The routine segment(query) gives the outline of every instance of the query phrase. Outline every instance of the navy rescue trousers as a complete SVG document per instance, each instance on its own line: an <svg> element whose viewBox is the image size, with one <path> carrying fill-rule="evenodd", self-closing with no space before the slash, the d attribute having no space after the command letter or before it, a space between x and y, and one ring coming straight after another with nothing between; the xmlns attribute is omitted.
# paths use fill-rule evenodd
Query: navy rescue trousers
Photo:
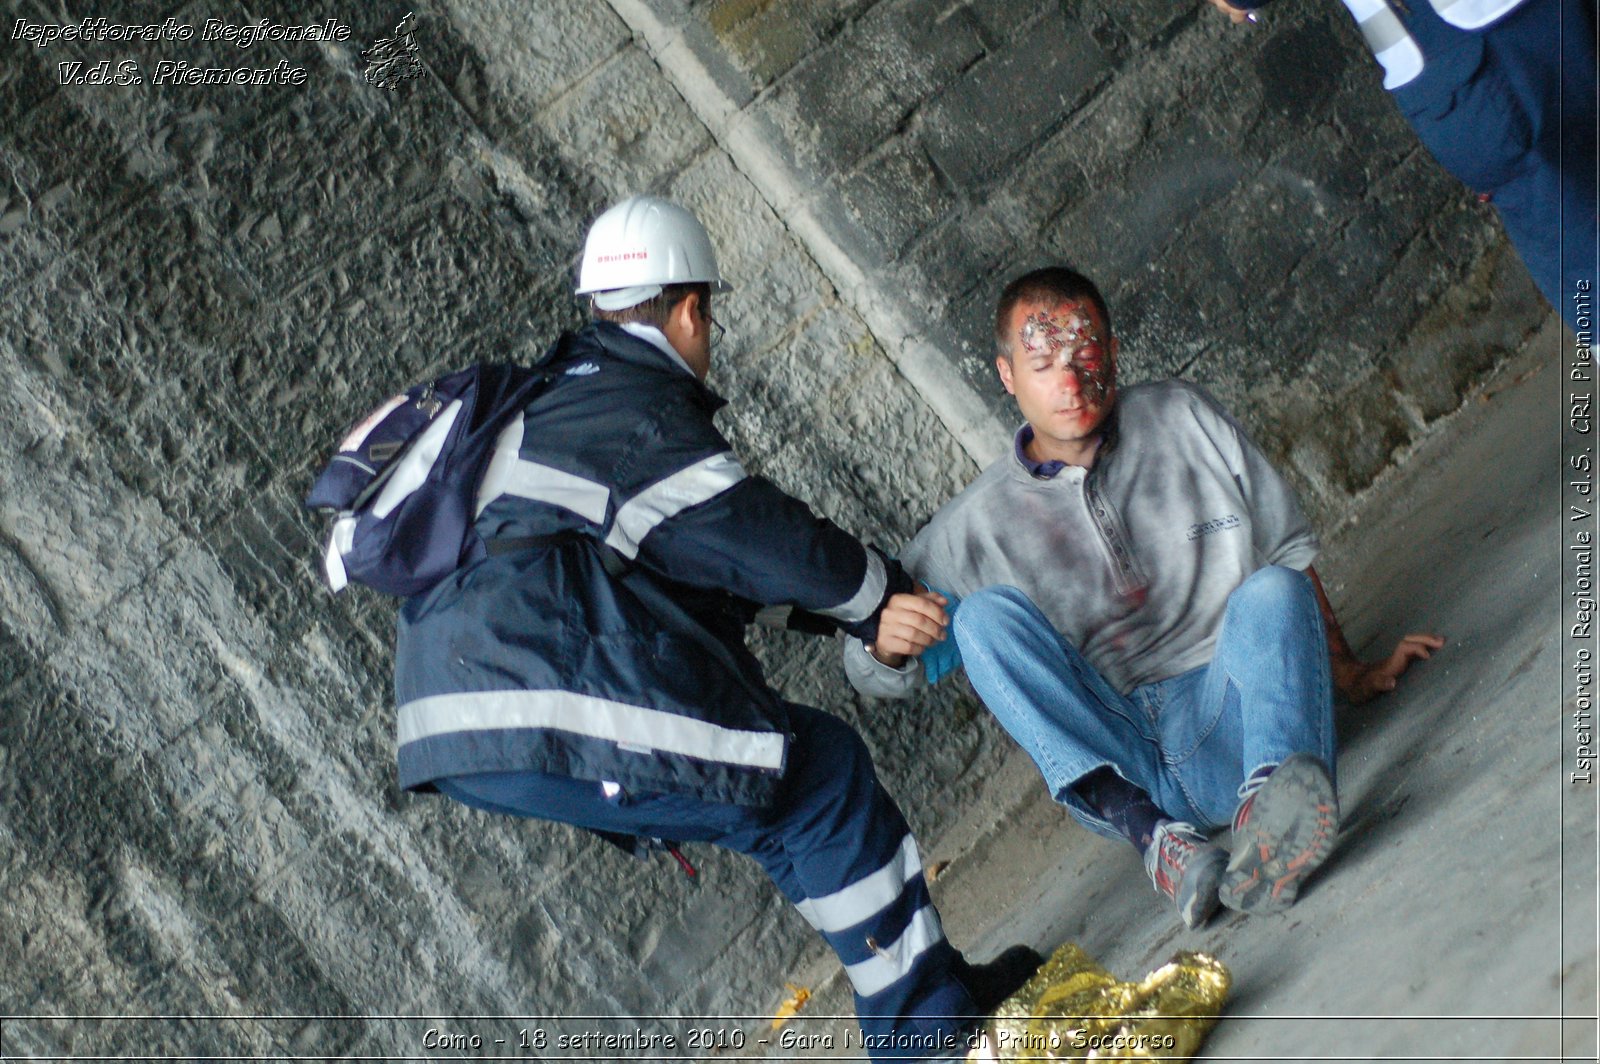
<svg viewBox="0 0 1600 1064"><path fill-rule="evenodd" d="M485 773L435 780L438 790L465 804L492 812L564 822L589 829L684 841L705 841L752 856L837 953L853 986L864 1043L874 1059L927 1058L959 1046L964 1053L966 1033L975 1026L976 1005L952 972L960 957L945 939L925 881L917 849L902 814L877 779L867 748L855 730L835 717L808 707L790 704L791 742L787 769L773 806L761 810L665 793L604 795L600 783L532 772Z"/></svg>

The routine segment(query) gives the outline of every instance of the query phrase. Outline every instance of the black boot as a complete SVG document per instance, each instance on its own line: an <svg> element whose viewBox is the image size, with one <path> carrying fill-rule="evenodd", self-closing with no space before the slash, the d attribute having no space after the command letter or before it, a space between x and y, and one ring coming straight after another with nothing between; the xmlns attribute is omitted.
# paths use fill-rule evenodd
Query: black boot
<svg viewBox="0 0 1600 1064"><path fill-rule="evenodd" d="M953 974L969 992L981 1014L990 1013L1023 985L1044 962L1044 958L1029 946L1017 945L1007 949L990 961L979 965L969 964L963 956L953 968Z"/></svg>

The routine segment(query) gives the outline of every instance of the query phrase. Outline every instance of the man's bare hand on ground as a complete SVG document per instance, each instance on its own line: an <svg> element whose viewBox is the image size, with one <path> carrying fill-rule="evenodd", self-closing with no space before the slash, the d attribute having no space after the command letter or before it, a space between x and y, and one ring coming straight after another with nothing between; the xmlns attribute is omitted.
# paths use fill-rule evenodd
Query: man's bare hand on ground
<svg viewBox="0 0 1600 1064"><path fill-rule="evenodd" d="M1414 661L1431 658L1431 652L1441 648L1445 641L1442 637L1428 633L1413 633L1402 638L1388 659L1372 662L1364 662L1352 656L1332 660L1331 676L1335 687L1346 700L1353 704L1363 703L1379 695L1395 689L1400 678Z"/></svg>
<svg viewBox="0 0 1600 1064"><path fill-rule="evenodd" d="M949 603L945 597L924 588L914 593L902 593L891 596L880 615L877 640L867 648L879 662L894 668L903 666L907 658L919 655L929 647L945 638L948 626L948 617L944 608Z"/></svg>

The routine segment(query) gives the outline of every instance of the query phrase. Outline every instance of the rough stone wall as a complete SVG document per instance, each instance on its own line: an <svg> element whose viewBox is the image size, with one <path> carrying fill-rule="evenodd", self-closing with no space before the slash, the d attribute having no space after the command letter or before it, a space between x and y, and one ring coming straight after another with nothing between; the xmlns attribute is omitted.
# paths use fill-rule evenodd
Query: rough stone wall
<svg viewBox="0 0 1600 1064"><path fill-rule="evenodd" d="M5 175L0 350L4 371L0 740L6 764L0 834L0 1014L720 1014L771 1010L783 999L782 979L816 943L749 862L697 849L703 883L692 889L664 859L646 867L566 827L505 821L397 793L392 774L391 604L358 590L335 599L317 585L318 526L297 507L316 465L347 422L405 382L487 353L530 352L579 316L570 294L572 260L587 221L610 200L640 186L670 193L703 211L742 290L720 313L736 335L715 382L738 399L726 428L751 465L864 535L893 544L975 471L814 266L604 5L576 2L429 12L420 35L434 76L390 94L363 84L351 49L260 45L245 53L256 67L287 58L312 70L309 89L52 86L54 61L134 56L147 71L174 46L7 48L0 146ZM186 1026L11 1021L5 1047L16 1052L418 1052L419 1023L196 1023ZM953 814L939 790L971 797L1000 747L969 706L930 725L876 713L863 726L930 831ZM786 693L859 716L836 674L835 647L773 638L763 646ZM178 20L342 17L370 42L405 12L265 6L180 8ZM239 55L190 47L178 58L237 65ZM154 7L118 17L155 22L173 12ZM7 12L51 22L43 7Z"/></svg>
<svg viewBox="0 0 1600 1064"><path fill-rule="evenodd" d="M615 197L644 188L686 201L705 218L739 291L717 307L732 333L712 383L734 400L724 427L747 462L856 533L894 546L998 450L1011 416L988 371L986 307L1003 277L1063 255L1104 279L1134 378L1178 371L1213 385L1288 466L1327 519L1542 312L1488 214L1419 153L1381 95L1340 10L1286 0L1263 31L1236 33L1169 1L1055 3L474 0L417 7L427 78L388 93L363 83L356 49L391 30L407 5L228 3L100 5L115 22L345 20L349 44L67 44L41 51L9 38L15 18L60 22L55 5L4 0L0 10L0 666L0 1015L349 1016L355 1020L6 1021L5 1053L416 1054L424 1024L382 1016L754 1013L777 1006L786 974L816 959L820 947L747 862L697 848L699 887L558 826L500 820L398 792L392 779L391 604L358 590L334 599L317 584L318 527L297 502L343 425L401 384L484 354L530 353L579 314L567 293L585 222ZM980 788L1006 745L961 692L902 707L863 705L842 685L831 644L763 636L758 645L782 691L857 721L918 831L933 840ZM281 58L310 72L305 88L57 85L57 61L271 65Z"/></svg>
<svg viewBox="0 0 1600 1064"><path fill-rule="evenodd" d="M813 246L838 245L850 261L834 278L868 320L893 319L912 340L889 351L976 457L989 458L1015 416L992 371L992 303L1003 281L1036 266L1067 260L1100 280L1122 340L1124 380L1183 375L1216 390L1304 488L1310 509L1329 523L1434 417L1455 407L1472 379L1529 333L1545 311L1488 208L1441 170L1418 144L1381 87L1381 75L1341 5L1323 0L1279 0L1256 27L1235 28L1206 5L1143 0L1128 3L928 0L791 4L754 0L697 0L689 6L617 0L618 11L660 10L684 43L655 49L681 83L684 51L697 53L721 90L721 106L702 106L737 155L746 140L761 144L751 167ZM973 394L986 398L995 418L964 432ZM970 390L919 363L942 360Z"/></svg>

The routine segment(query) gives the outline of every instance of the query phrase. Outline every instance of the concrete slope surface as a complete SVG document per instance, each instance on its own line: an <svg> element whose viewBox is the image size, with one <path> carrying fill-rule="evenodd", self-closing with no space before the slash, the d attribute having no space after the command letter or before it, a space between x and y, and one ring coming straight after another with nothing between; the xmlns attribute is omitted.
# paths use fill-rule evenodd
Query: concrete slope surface
<svg viewBox="0 0 1600 1064"><path fill-rule="evenodd" d="M794 1028L847 1008L832 955L747 860L693 846L698 884L561 826L491 817L395 786L391 658L395 604L360 590L332 597L318 578L323 525L299 505L315 471L351 422L403 386L475 359L526 359L584 316L570 289L586 222L624 194L658 192L699 212L736 287L715 309L729 331L710 382L732 401L718 423L745 463L861 537L894 550L1007 443L1016 414L993 376L988 315L1002 281L1042 262L1071 261L1102 281L1131 381L1179 374L1217 393L1298 487L1329 541L1326 573L1355 638L1372 648L1412 625L1437 624L1454 642L1398 695L1348 717L1348 842L1291 916L1178 933L1123 852L1070 827L976 699L960 684L898 706L852 695L832 641L758 633L751 640L780 692L857 725L930 857L952 862L938 884L953 939L978 950L1074 938L1127 974L1190 942L1217 949L1240 973L1239 1016L1595 1013L1591 919L1593 789L1562 786L1559 530L1558 361L1567 349L1493 214L1418 148L1339 5L1282 0L1257 29L1237 31L1196 2L1012 0L432 0L413 11L418 76L384 88L366 75L410 6L345 0L53 3L0 0L0 1056L19 1059L373 1059L598 1052L590 1036L641 1031L709 1059L754 1052L794 982L816 992ZM1225 1024L1211 1050L1262 1057L1320 1052L1553 1052L1548 1019L1263 1020Z"/></svg>

